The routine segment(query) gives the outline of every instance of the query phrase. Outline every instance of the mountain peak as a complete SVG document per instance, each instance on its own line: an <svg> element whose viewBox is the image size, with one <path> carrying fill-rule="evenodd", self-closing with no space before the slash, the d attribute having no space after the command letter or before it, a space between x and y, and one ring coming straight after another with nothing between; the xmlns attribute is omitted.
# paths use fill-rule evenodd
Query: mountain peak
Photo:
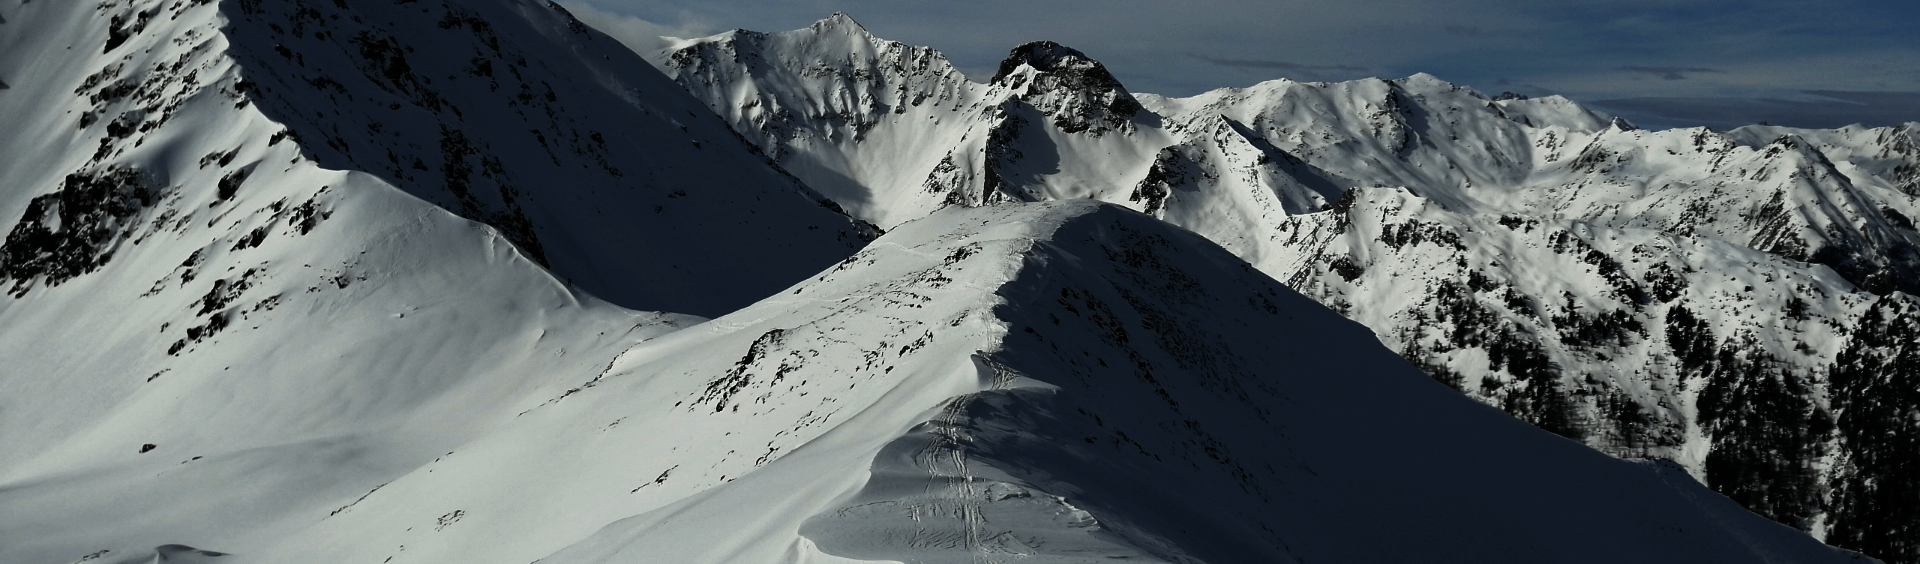
<svg viewBox="0 0 1920 564"><path fill-rule="evenodd" d="M1015 72L1023 65L1032 67L1039 72L1079 74L1118 86L1118 81L1105 69L1104 65L1075 49L1050 41L1032 41L1015 47L1002 62L991 82L998 83Z"/></svg>
<svg viewBox="0 0 1920 564"><path fill-rule="evenodd" d="M845 12L837 11L831 15L816 22L809 27L813 30L820 32L837 31L853 35L870 35L866 28Z"/></svg>
<svg viewBox="0 0 1920 564"><path fill-rule="evenodd" d="M1005 87L1020 92L1020 97L1053 118L1055 125L1068 132L1089 131L1096 135L1108 130L1120 128L1143 107L1102 64L1079 51L1051 41L1034 41L1015 47L1001 64L990 84Z"/></svg>
<svg viewBox="0 0 1920 564"><path fill-rule="evenodd" d="M1403 84L1417 84L1448 88L1458 88L1458 85L1429 73L1423 72L1417 72L1399 81L1395 81Z"/></svg>

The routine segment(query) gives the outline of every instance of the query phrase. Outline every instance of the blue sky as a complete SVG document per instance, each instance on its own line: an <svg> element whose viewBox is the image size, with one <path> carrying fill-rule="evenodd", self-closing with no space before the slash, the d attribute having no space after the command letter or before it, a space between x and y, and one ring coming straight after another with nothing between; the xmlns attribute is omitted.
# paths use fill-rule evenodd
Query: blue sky
<svg viewBox="0 0 1920 564"><path fill-rule="evenodd" d="M1555 1L1472 0L1455 2L1222 0L1069 2L1056 0L983 0L971 2L840 0L710 0L702 2L664 2L648 0L576 0L564 2L590 22L618 36L659 35L700 36L735 28L769 31L796 29L839 10L847 12L878 36L939 49L970 75L989 73L1012 46L1044 38L1074 47L1104 62L1131 90L1179 96L1277 78L1336 81L1372 76L1396 78L1423 71L1486 93L1560 94L1619 113L1646 127L1706 125L1721 128L1760 121L1806 127L1833 127L1855 122L1878 125L1920 120L1920 3L1912 0L1840 0L1824 2L1685 0L1621 0Z"/></svg>

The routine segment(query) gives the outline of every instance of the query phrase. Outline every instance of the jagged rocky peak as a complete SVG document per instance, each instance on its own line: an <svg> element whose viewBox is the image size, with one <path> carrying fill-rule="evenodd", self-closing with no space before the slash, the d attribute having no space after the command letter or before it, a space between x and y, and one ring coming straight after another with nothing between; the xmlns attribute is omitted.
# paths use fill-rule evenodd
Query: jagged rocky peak
<svg viewBox="0 0 1920 564"><path fill-rule="evenodd" d="M1055 126L1068 133L1087 133L1097 136L1108 131L1128 128L1129 122L1143 107L1101 63L1074 49L1049 41L1035 41L1015 47L1001 64L990 84L1020 92L1021 99L1033 105L1051 118Z"/></svg>
<svg viewBox="0 0 1920 564"><path fill-rule="evenodd" d="M1021 65L1030 66L1042 72L1049 72L1063 75L1073 73L1082 74L1094 80L1102 81L1115 87L1119 86L1118 81L1106 70L1102 64L1079 51L1051 41L1035 41L1016 46L1001 64L992 81L998 83L1016 72Z"/></svg>
<svg viewBox="0 0 1920 564"><path fill-rule="evenodd" d="M1881 147L1878 157L1899 162L1890 175L1897 190L1910 196L1920 196L1920 122L1910 122L1895 128L1885 128L1882 135L1877 141L1877 145Z"/></svg>

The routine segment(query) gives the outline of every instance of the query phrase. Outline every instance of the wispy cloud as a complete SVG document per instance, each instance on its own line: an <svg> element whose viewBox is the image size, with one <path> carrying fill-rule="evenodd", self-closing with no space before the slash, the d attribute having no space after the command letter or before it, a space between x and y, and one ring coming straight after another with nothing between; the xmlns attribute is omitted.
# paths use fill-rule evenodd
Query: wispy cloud
<svg viewBox="0 0 1920 564"><path fill-rule="evenodd" d="M1913 120L1920 120L1920 92L1868 91L1803 90L1804 93L1866 106L1872 106L1885 109L1892 112L1906 112L1907 117Z"/></svg>
<svg viewBox="0 0 1920 564"><path fill-rule="evenodd" d="M1723 129L1758 123L1811 128L1832 128L1855 123L1871 126L1888 126L1920 119L1920 92L1869 92L1820 90L1802 92L1821 97L1813 100L1797 100L1712 97L1653 97L1594 101L1590 105L1620 114L1639 124L1657 127L1679 127L1702 126Z"/></svg>
<svg viewBox="0 0 1920 564"><path fill-rule="evenodd" d="M1442 28L1447 34L1462 37L1510 37L1524 35L1520 31L1508 29L1490 29L1477 26L1459 25L1447 25Z"/></svg>
<svg viewBox="0 0 1920 564"><path fill-rule="evenodd" d="M1685 73L1714 73L1725 74L1725 70L1701 67L1660 67L1638 66L1621 66L1614 70L1648 74L1664 80L1684 80L1688 78Z"/></svg>
<svg viewBox="0 0 1920 564"><path fill-rule="evenodd" d="M1193 54L1192 56L1218 66L1282 70L1316 74L1332 71L1363 72L1369 71L1369 67L1349 65L1319 65L1270 60L1216 58L1203 55Z"/></svg>

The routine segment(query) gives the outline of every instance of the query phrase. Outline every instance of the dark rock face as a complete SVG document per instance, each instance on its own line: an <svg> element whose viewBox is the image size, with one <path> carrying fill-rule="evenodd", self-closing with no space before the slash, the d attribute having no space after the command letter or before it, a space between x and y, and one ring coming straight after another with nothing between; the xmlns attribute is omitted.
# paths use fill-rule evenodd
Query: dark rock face
<svg viewBox="0 0 1920 564"><path fill-rule="evenodd" d="M1015 47L1001 63L991 83L1001 83L1023 65L1032 67L1039 71L1054 74L1064 80L1071 80L1082 86L1107 89L1120 88L1120 82L1097 61L1076 50L1051 41L1034 41Z"/></svg>
<svg viewBox="0 0 1920 564"><path fill-rule="evenodd" d="M1048 41L1038 41L1016 47L1002 63L990 83L1018 90L1026 89L1021 99L1033 105L1050 118L1055 126L1068 133L1085 133L1096 135L1122 128L1143 108L1101 63L1076 50Z"/></svg>
<svg viewBox="0 0 1920 564"><path fill-rule="evenodd" d="M17 297L26 295L36 280L54 286L97 269L109 261L135 215L153 203L154 196L140 172L133 168L111 168L69 174L58 191L30 200L23 215L0 247L0 284L12 283L9 293Z"/></svg>
<svg viewBox="0 0 1920 564"><path fill-rule="evenodd" d="M1130 195L1129 200L1135 202L1144 202L1144 213L1152 215L1161 209L1175 188L1186 185L1189 181L1187 170L1191 162L1179 149L1177 145L1163 148L1157 155L1145 178L1140 181Z"/></svg>
<svg viewBox="0 0 1920 564"><path fill-rule="evenodd" d="M469 78L513 111L542 142L564 142L579 157L602 148L588 140L591 134L553 107L555 89L526 72L528 61L503 48L502 39L490 23L460 6L444 4L421 10L347 9L328 3L293 0L255 0L241 4L240 21L230 32L242 57L259 57L249 79L258 84L250 94L262 110L289 124L302 140L312 141L316 159L338 167L382 173L392 182L465 217L491 224L536 262L546 262L539 231L526 214L513 170L497 157L478 156L491 147L469 135L462 105L475 101L441 92L449 87L472 92L471 85L446 76L453 84L434 85L433 69L454 66L488 69ZM435 47L424 50L379 21L397 17L433 19ZM315 91L339 105L318 113L300 98ZM385 115L366 115L364 107L383 107ZM344 125L365 131L342 131Z"/></svg>

